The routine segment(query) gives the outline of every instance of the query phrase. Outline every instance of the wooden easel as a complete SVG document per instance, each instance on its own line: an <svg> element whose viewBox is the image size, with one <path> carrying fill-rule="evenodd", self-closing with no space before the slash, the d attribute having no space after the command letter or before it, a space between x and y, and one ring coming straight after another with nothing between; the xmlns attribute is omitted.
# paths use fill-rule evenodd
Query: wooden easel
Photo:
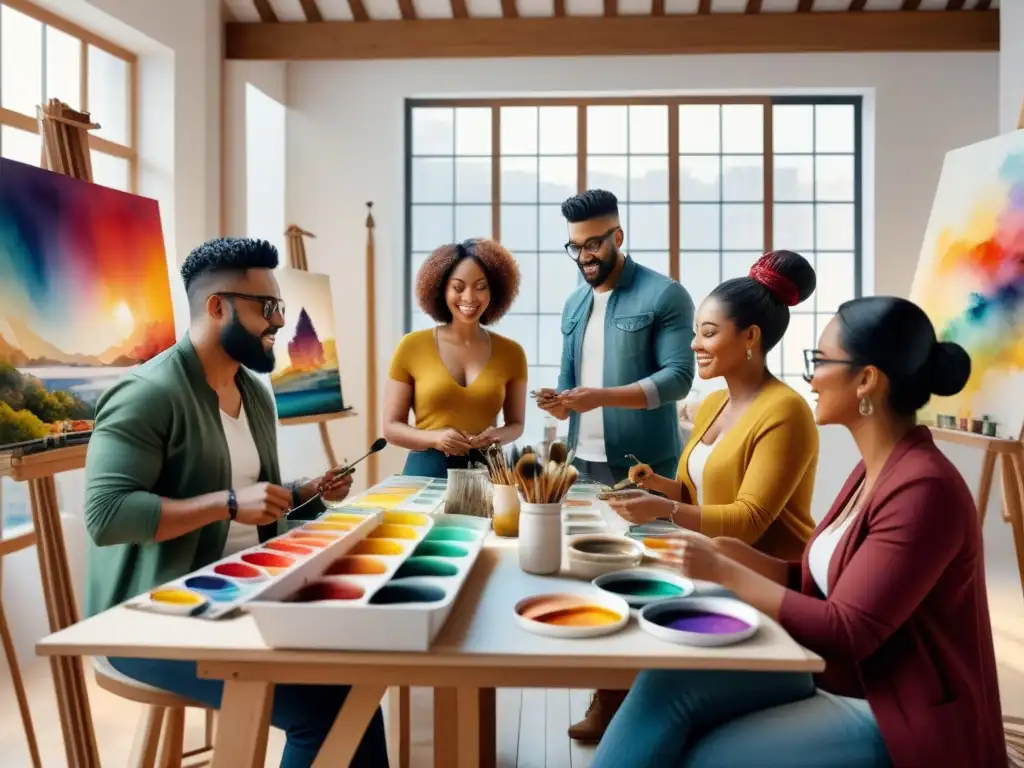
<svg viewBox="0 0 1024 768"><path fill-rule="evenodd" d="M78 622L79 618L67 556L54 477L57 473L84 469L87 446L81 445L13 458L1 471L16 481L28 483L36 546L50 632L57 632ZM68 766L75 768L99 768L100 764L81 657L51 657L50 661ZM88 113L75 111L55 98L37 109L40 135L42 139L42 168L91 182L92 174L87 131L100 127L91 121Z"/></svg>
<svg viewBox="0 0 1024 768"><path fill-rule="evenodd" d="M323 445L330 467L339 466L330 438L327 421L354 415L353 411L346 411L339 414L330 414L324 417L319 416L284 419L279 420L282 425L291 425L311 423L317 423ZM289 226L285 232L289 257L290 268L308 271L308 265L304 241L304 237L316 238L312 233L308 232L293 224Z"/></svg>

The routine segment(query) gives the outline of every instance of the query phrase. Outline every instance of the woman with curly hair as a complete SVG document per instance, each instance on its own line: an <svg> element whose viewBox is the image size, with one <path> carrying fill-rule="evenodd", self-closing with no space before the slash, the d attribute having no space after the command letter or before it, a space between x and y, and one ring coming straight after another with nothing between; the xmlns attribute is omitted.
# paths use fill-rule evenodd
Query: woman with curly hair
<svg viewBox="0 0 1024 768"><path fill-rule="evenodd" d="M438 325L430 329L412 332L404 336L393 355L385 388L384 437L391 443L411 450L403 474L445 478L449 468L465 468L472 460L484 461L478 451L492 444L508 444L521 437L524 427L528 365L523 348L512 340L484 329L505 315L518 293L519 269L514 257L500 244L487 238L440 246L427 259L416 276L416 294L419 305ZM415 426L409 424L410 408L415 414ZM503 413L503 426L497 427L498 413Z"/></svg>

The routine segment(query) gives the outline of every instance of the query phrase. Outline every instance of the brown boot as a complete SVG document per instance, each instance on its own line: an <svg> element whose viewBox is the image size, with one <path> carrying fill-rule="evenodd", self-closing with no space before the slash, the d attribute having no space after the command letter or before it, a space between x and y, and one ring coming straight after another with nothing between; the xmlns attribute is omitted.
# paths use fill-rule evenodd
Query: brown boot
<svg viewBox="0 0 1024 768"><path fill-rule="evenodd" d="M568 732L571 739L582 742L595 743L599 742L612 719L624 700L628 691L617 691L598 690L593 695L589 706L583 719L579 722L571 726Z"/></svg>

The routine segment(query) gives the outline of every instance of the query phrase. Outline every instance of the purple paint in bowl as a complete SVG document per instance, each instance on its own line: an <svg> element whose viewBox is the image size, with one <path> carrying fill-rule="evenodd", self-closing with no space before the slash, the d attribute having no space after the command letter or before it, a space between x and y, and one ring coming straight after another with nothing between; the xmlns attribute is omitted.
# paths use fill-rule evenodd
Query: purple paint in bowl
<svg viewBox="0 0 1024 768"><path fill-rule="evenodd" d="M678 610L664 612L656 617L652 617L655 622L670 629L686 632L704 634L734 634L748 630L750 625L743 621L734 617L718 613L698 610Z"/></svg>

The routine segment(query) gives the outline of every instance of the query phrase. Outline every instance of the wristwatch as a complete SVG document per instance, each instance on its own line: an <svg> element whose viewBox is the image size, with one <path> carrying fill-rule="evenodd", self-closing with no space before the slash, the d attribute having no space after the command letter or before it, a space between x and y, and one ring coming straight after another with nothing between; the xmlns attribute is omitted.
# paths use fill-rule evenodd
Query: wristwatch
<svg viewBox="0 0 1024 768"><path fill-rule="evenodd" d="M228 500L227 504L229 513L230 520L234 520L237 514L238 510L236 495L233 488L228 490Z"/></svg>

